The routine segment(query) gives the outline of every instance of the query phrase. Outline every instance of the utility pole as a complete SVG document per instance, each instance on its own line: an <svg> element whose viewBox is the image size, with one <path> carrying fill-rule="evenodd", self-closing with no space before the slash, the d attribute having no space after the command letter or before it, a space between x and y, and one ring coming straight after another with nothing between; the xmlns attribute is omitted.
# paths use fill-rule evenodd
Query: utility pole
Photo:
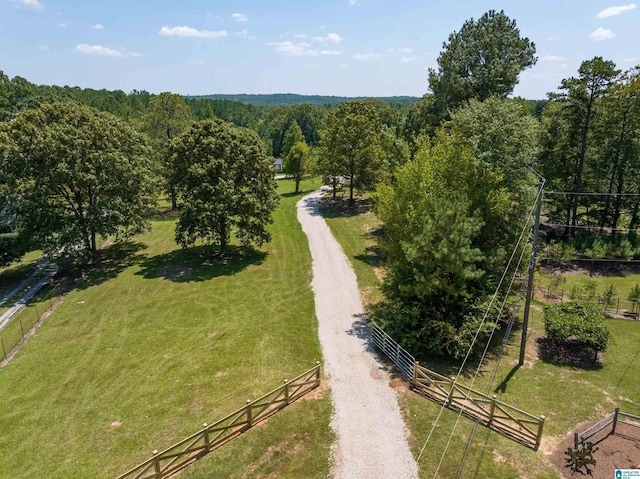
<svg viewBox="0 0 640 479"><path fill-rule="evenodd" d="M528 273L527 293L523 319L521 342L519 361L519 367L524 364L525 351L527 336L529 314L533 290L534 274L536 260L541 207L543 190L545 179L542 178L539 185L533 234L532 249Z"/></svg>

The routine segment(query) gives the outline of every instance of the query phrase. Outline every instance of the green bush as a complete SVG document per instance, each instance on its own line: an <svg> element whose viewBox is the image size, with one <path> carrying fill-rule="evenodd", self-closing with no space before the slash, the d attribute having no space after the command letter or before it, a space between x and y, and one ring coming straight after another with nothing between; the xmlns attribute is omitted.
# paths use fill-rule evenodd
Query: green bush
<svg viewBox="0 0 640 479"><path fill-rule="evenodd" d="M594 350L596 354L607 349L610 341L611 335L602 309L595 305L581 301L573 301L549 305L544 308L545 331L548 338L553 341L563 341L573 337L579 339L588 347Z"/></svg>

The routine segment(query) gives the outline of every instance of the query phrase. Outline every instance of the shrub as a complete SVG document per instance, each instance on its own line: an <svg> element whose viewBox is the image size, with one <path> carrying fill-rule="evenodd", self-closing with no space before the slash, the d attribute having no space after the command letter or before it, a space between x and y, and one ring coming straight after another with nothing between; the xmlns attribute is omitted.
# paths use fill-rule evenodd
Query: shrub
<svg viewBox="0 0 640 479"><path fill-rule="evenodd" d="M592 455L599 449L598 447L594 448L592 442L585 441L584 438L580 438L580 441L575 449L569 447L565 454L568 456L566 460L573 473L580 471L584 467L587 474L591 475L591 472L589 468L590 465L595 466L596 464L596 460Z"/></svg>
<svg viewBox="0 0 640 479"><path fill-rule="evenodd" d="M609 344L611 336L604 314L598 306L581 301L573 301L549 305L544 308L545 331L548 338L553 341L563 341L573 337L577 338L587 346L595 351L595 358L597 358L597 353L606 350Z"/></svg>

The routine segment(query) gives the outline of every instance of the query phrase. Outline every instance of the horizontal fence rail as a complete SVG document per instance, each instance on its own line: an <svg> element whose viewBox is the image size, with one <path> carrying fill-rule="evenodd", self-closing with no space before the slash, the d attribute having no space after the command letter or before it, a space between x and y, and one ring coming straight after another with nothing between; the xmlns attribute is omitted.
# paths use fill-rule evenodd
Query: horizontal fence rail
<svg viewBox="0 0 640 479"><path fill-rule="evenodd" d="M223 445L317 387L320 383L320 365L318 362L315 367L291 380L285 380L284 384L261 397L252 401L248 400L245 406L210 425L205 423L200 431L175 444L160 452L154 450L152 457L121 475L116 479L161 479L168 478L215 449Z"/></svg>
<svg viewBox="0 0 640 479"><path fill-rule="evenodd" d="M498 400L495 395L490 397L419 365L415 358L403 348L377 324L371 323L371 330L375 345L396 365L409 381L413 390L426 397L442 404L451 409L456 410L507 437L535 450L540 446L545 420L544 416L537 417Z"/></svg>
<svg viewBox="0 0 640 479"><path fill-rule="evenodd" d="M617 427L621 424L637 430L640 436L640 416L637 416L622 412L616 407L613 413L610 414L585 430L581 433L574 433L574 447L576 447L583 441L587 441L597 435L597 434L611 426L611 430L607 434L607 436L616 434Z"/></svg>
<svg viewBox="0 0 640 479"><path fill-rule="evenodd" d="M412 388L417 392L450 408L461 412L466 416L528 447L537 449L541 440L545 420L544 416L537 417L496 399L495 395L490 397L480 392L456 382L453 378L448 378L423 367L416 363L414 367L414 374L411 381Z"/></svg>
<svg viewBox="0 0 640 479"><path fill-rule="evenodd" d="M416 361L414 357L409 353L381 328L376 324L372 322L372 336L375 344L405 375L409 380L413 375L413 369Z"/></svg>

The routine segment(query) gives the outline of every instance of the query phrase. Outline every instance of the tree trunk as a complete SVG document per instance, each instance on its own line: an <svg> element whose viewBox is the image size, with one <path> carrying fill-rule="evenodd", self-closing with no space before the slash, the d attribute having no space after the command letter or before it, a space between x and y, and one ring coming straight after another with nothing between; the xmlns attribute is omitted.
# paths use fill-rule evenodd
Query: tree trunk
<svg viewBox="0 0 640 479"><path fill-rule="evenodd" d="M592 92L587 107L587 112L582 134L581 147L575 184L573 202L571 227L571 236L575 236L575 231L577 224L577 213L579 197L579 194L581 190L582 177L586 153L587 139L588 132L592 107L594 99L594 92Z"/></svg>

